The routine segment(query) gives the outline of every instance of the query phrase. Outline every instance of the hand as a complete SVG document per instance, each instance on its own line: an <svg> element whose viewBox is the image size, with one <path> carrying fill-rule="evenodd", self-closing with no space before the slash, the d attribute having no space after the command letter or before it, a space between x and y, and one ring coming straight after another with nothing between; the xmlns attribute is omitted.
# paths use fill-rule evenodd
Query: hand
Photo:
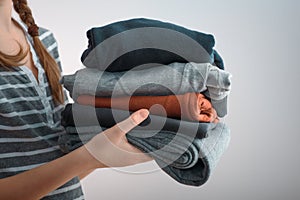
<svg viewBox="0 0 300 200"><path fill-rule="evenodd" d="M104 131L95 136L94 138L85 145L85 147L94 158L96 168L101 167L120 167L132 165L145 162L152 160L152 158L142 152L127 141L126 134L140 123L146 119L150 112L144 108L133 113L130 117L123 121L117 124L111 128Z"/></svg>

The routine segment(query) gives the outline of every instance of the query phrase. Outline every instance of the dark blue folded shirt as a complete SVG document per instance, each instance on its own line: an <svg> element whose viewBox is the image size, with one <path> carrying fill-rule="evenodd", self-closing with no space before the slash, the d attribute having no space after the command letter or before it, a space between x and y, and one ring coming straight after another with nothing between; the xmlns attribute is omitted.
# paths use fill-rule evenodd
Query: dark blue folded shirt
<svg viewBox="0 0 300 200"><path fill-rule="evenodd" d="M102 27L94 27L87 31L88 43L88 47L82 54L81 60L86 67L91 68L96 68L103 71L115 72L152 67L158 64L168 65L174 62L180 62L185 63L189 62L204 63L209 63L214 64L224 70L224 65L221 56L213 49L215 42L213 35L191 30L178 25L151 19L140 18L112 23Z"/></svg>

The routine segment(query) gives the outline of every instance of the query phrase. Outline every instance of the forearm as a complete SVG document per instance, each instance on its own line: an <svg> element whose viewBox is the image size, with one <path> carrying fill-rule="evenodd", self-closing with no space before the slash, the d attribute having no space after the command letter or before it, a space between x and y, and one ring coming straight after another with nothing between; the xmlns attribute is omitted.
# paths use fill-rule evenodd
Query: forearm
<svg viewBox="0 0 300 200"><path fill-rule="evenodd" d="M96 169L92 169L90 170L89 170L79 174L78 176L80 180L84 179L86 177L94 171Z"/></svg>
<svg viewBox="0 0 300 200"><path fill-rule="evenodd" d="M86 149L85 147L82 147L66 155L48 163L39 167L11 177L0 179L0 199L11 199L9 200L19 199L26 200L39 199L41 198L62 185L74 177L79 175L84 171L88 171L95 168L96 161ZM101 167L101 164L98 163L97 167Z"/></svg>
<svg viewBox="0 0 300 200"><path fill-rule="evenodd" d="M39 167L11 177L0 179L0 199L19 200L34 200L39 199L61 186L74 177L97 168L112 167L120 167L132 165L153 160L149 156L143 153L138 149L130 144L126 139L125 134L147 118L149 111L142 109L134 113L129 117L111 128L104 131L97 135L86 144L83 146L66 155Z"/></svg>

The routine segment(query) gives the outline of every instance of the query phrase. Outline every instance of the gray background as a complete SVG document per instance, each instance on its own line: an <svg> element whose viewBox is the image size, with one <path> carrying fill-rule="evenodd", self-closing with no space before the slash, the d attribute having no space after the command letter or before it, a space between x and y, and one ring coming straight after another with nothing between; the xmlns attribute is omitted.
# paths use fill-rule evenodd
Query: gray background
<svg viewBox="0 0 300 200"><path fill-rule="evenodd" d="M65 74L73 73L78 69L82 67L79 59L82 52L87 47L86 31L93 26L100 26L118 20L141 16L174 22L186 27L213 34L216 39L216 48L224 58L227 70L233 74L233 86L229 104L229 114L225 120L232 130L232 138L229 148L224 155L209 181L204 186L197 188L184 186L179 184L161 172L139 175L126 174L110 169L98 170L84 180L83 185L87 200L106 199L129 199L133 200L142 199L150 200L155 199L244 199L300 199L300 175L298 171L300 167L299 150L299 91L300 65L299 67L300 3L296 0L254 0L250 1L236 0L203 1L197 0L184 1L180 0L132 0L122 1L112 0L108 1L90 0L79 1L55 0L47 1L29 0L38 24L48 28L54 32L59 44ZM148 168L146 164L136 168Z"/></svg>

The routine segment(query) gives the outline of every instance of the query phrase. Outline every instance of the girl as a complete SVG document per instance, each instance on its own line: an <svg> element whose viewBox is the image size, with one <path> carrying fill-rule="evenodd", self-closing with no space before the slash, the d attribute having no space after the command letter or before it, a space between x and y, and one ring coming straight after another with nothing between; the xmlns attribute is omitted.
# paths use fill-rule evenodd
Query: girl
<svg viewBox="0 0 300 200"><path fill-rule="evenodd" d="M137 111L129 118L96 136L84 146L66 155L60 151L57 142L59 135L64 133L64 129L60 124L60 112L64 108L65 100L63 90L59 82L61 69L55 40L51 32L36 25L26 0L0 0L0 199L42 199L84 199L79 181L78 180L97 168L126 166L152 160L127 142L125 134L141 122L148 116L149 112L144 109ZM12 19L12 7L19 14L20 20Z"/></svg>

